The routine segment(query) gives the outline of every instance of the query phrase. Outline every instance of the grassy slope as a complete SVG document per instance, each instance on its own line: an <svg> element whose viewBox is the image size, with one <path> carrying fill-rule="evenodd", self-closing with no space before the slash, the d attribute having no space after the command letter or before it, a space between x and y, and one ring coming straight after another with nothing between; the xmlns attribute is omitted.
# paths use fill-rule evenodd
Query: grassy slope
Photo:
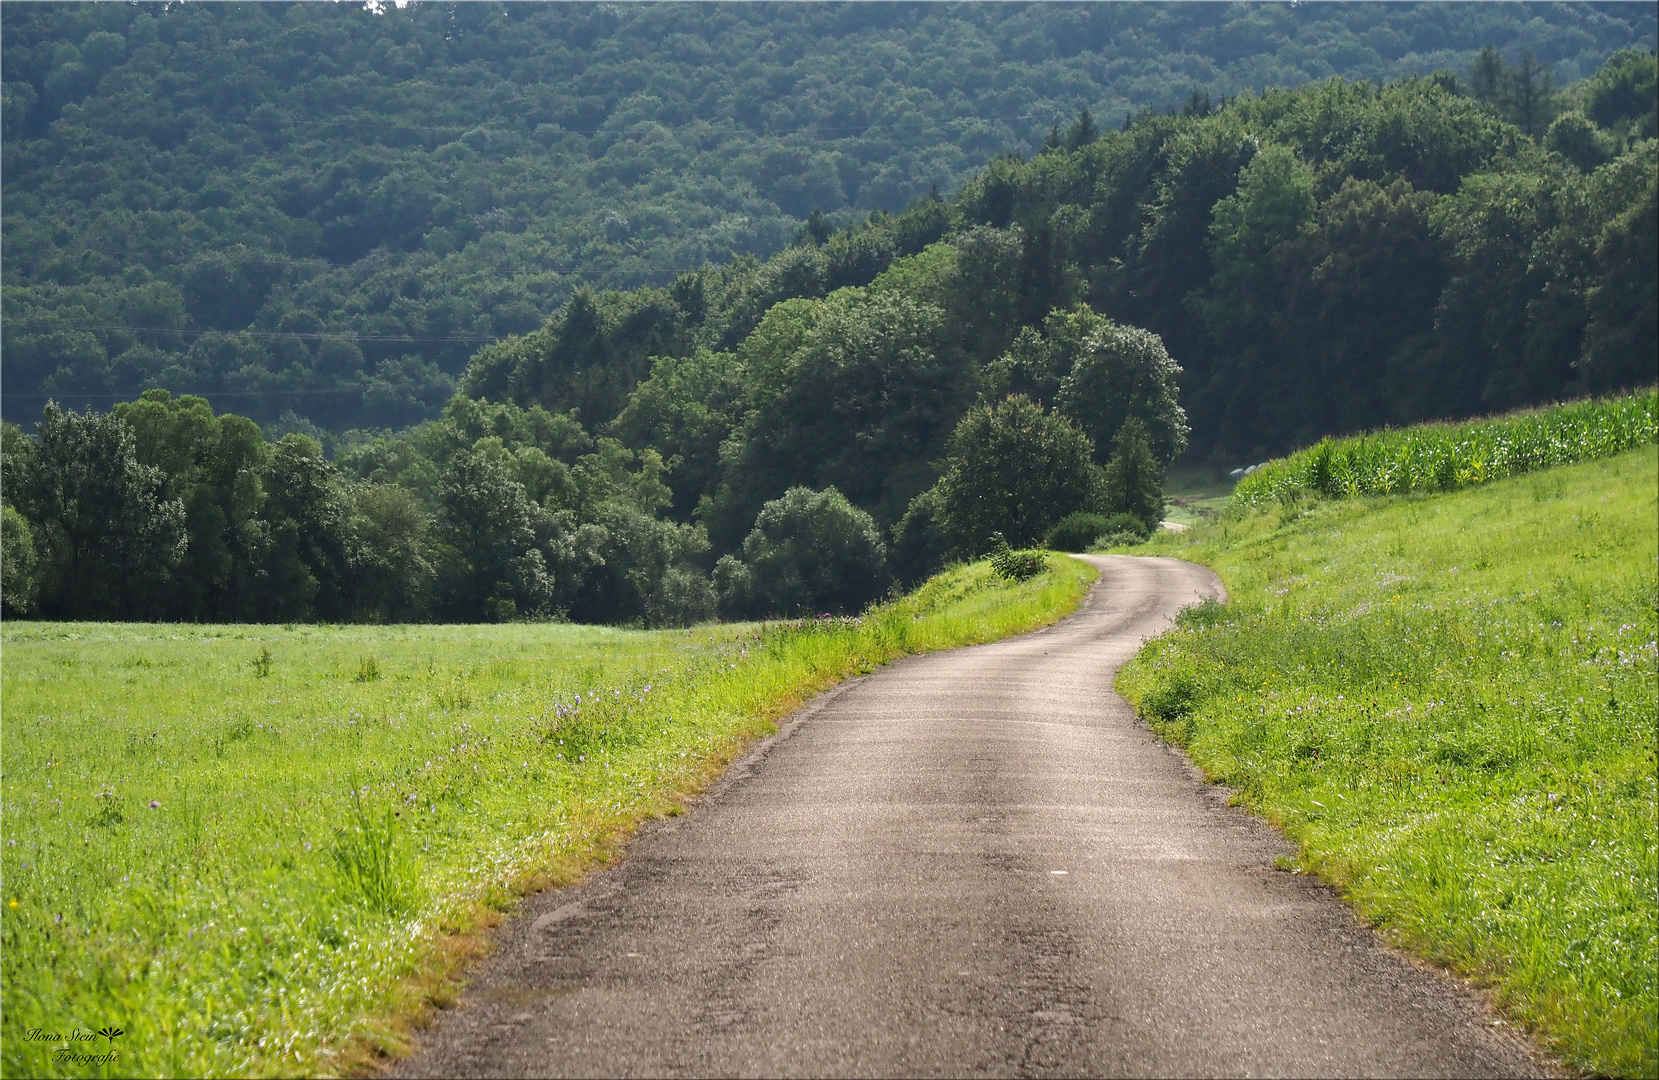
<svg viewBox="0 0 1659 1080"><path fill-rule="evenodd" d="M1189 526L1219 517L1225 510L1235 482L1225 476L1217 477L1212 469L1206 466L1190 467L1173 466L1167 471L1165 481L1166 509L1164 519Z"/></svg>
<svg viewBox="0 0 1659 1080"><path fill-rule="evenodd" d="M1659 556L1659 475L1651 446L1602 461L1562 467L1447 495L1297 504L1158 538L1149 550L1211 564L1228 583L1233 602L1196 609L1122 671L1118 685L1160 732L1184 745L1211 777L1238 788L1240 801L1270 817L1302 846L1301 862L1341 887L1364 915L1393 939L1489 984L1508 1013L1534 1026L1573 1066L1598 1073L1653 1075L1658 1068L1659 872L1656 868L1656 560Z"/></svg>
<svg viewBox="0 0 1659 1080"><path fill-rule="evenodd" d="M910 653L989 640L1049 623L1074 608L1095 571L1071 559L1051 557L1051 572L1019 585L1001 582L982 564L956 569L861 619L656 633L555 625L476 627L254 627L11 623L4 627L3 868L3 1066L5 1075L258 1074L351 1070L355 1054L396 1047L399 1030L436 994L486 922L525 889L568 880L610 855L643 816L670 812L780 715L835 680ZM62 1061L25 1031L92 1030L121 1026L117 1062L88 1066ZM269 675L249 662L269 648ZM355 783L362 799L360 816L347 790Z"/></svg>

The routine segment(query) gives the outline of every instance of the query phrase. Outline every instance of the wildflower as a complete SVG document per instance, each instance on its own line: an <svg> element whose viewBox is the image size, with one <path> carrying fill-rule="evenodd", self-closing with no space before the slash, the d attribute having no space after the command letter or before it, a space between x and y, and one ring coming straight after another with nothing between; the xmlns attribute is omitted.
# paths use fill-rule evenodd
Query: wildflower
<svg viewBox="0 0 1659 1080"><path fill-rule="evenodd" d="M148 807L152 809L159 808L161 804L157 800L153 800L148 803Z"/></svg>

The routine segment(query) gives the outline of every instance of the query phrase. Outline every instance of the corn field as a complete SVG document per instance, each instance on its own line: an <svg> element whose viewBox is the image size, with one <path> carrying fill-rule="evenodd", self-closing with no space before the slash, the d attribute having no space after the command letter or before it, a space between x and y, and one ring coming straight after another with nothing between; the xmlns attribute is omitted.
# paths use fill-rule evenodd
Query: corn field
<svg viewBox="0 0 1659 1080"><path fill-rule="evenodd" d="M1269 462L1240 480L1232 496L1234 506L1251 509L1308 496L1332 498L1454 490L1557 465L1602 458L1659 440L1659 393L1649 389L1621 396L1587 400L1503 416L1460 423L1431 424L1325 440L1285 458Z"/></svg>

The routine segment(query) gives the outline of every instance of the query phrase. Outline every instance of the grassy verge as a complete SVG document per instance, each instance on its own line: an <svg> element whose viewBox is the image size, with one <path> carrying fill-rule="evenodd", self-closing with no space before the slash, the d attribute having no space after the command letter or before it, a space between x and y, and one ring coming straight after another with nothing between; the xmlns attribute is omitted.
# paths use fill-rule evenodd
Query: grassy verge
<svg viewBox="0 0 1659 1080"><path fill-rule="evenodd" d="M1166 471L1164 488L1166 499L1165 519L1190 526L1206 520L1218 518L1225 512L1235 483L1225 476L1218 476L1213 468L1206 466L1178 466L1172 466Z"/></svg>
<svg viewBox="0 0 1659 1080"><path fill-rule="evenodd" d="M1450 494L1289 504L1163 536L1136 552L1171 554L1212 565L1228 584L1233 602L1193 609L1122 671L1117 685L1161 733L1185 746L1198 764L1300 843L1302 864L1341 887L1361 913L1396 941L1489 985L1508 1014L1532 1026L1575 1068L1612 1075L1653 1075L1659 1067L1659 870L1656 866L1656 712L1659 708L1659 567L1659 463L1652 445L1605 460L1551 469Z"/></svg>
<svg viewBox="0 0 1659 1080"><path fill-rule="evenodd" d="M3 874L3 1059L5 1075L237 1075L351 1071L370 1053L395 1052L410 1020L454 988L448 978L479 942L477 931L528 889L568 881L610 856L643 817L670 812L780 716L834 681L911 653L987 641L1047 624L1074 609L1095 572L1075 560L1053 555L1048 572L1020 584L1001 581L983 563L952 570L860 619L647 632L553 625L478 627L277 627L11 623L4 627Z"/></svg>

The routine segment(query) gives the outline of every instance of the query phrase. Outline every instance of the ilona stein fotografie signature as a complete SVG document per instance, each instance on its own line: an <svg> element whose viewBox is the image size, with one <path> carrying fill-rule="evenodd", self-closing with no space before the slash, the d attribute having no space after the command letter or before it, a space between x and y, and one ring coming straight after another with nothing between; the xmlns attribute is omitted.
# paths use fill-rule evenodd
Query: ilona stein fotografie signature
<svg viewBox="0 0 1659 1080"><path fill-rule="evenodd" d="M124 1034L124 1030L113 1026L106 1026L96 1031L89 1031L74 1027L68 1034L46 1031L40 1028L30 1028L25 1033L25 1041L53 1043L57 1044L51 1052L61 1060L69 1060L83 1064L112 1062L118 1058L118 1052L114 1050L114 1040ZM95 1051L96 1042L101 1039L106 1040L107 1049L100 1053Z"/></svg>

